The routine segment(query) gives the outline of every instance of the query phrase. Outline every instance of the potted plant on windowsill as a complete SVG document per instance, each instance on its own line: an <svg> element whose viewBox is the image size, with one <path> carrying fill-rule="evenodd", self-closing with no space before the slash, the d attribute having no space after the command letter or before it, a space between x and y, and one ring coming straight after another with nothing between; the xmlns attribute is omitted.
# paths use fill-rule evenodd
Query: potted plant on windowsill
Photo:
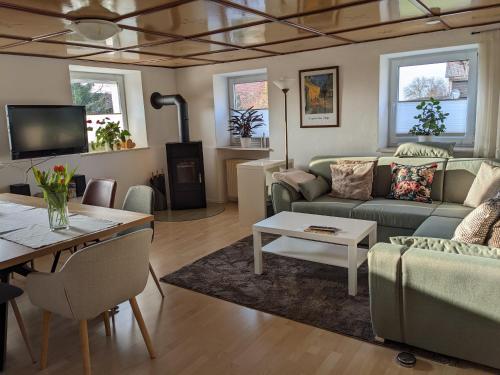
<svg viewBox="0 0 500 375"><path fill-rule="evenodd" d="M240 136L240 142L242 148L249 148L251 145L251 138L254 133L254 129L263 126L263 115L256 110L251 107L245 110L240 110L230 109L237 114L232 115L229 121L229 125L228 130L231 134Z"/></svg>
<svg viewBox="0 0 500 375"><path fill-rule="evenodd" d="M120 121L111 121L110 117L105 117L104 119L96 121L96 124L105 126L99 126L95 132L96 140L90 143L93 151L109 151L133 148L135 145L130 138L131 134L128 130L120 128ZM88 125L87 129L89 131L93 131L92 127ZM93 122L90 120L86 121L89 125Z"/></svg>
<svg viewBox="0 0 500 375"><path fill-rule="evenodd" d="M443 133L446 129L444 122L449 115L449 113L444 113L440 105L440 101L431 97L430 99L421 101L416 107L416 109L422 112L415 116L414 119L418 120L418 124L416 124L410 129L409 133L418 137L418 142L429 142L433 140L433 136L438 136Z"/></svg>

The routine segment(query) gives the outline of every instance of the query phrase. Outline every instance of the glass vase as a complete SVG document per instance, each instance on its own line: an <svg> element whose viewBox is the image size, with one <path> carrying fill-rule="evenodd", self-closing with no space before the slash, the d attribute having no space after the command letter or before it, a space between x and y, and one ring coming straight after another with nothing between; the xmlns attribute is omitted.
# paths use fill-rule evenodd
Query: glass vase
<svg viewBox="0 0 500 375"><path fill-rule="evenodd" d="M68 205L67 192L54 192L44 191L44 198L47 204L48 216L50 229L51 231L69 228L69 224Z"/></svg>

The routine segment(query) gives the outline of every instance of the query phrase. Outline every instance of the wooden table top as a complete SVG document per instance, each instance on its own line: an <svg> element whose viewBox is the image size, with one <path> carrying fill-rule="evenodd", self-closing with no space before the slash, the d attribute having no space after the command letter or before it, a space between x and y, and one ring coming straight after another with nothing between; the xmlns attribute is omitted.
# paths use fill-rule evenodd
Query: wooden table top
<svg viewBox="0 0 500 375"><path fill-rule="evenodd" d="M62 250L68 249L78 245L98 239L101 239L121 232L126 229L142 225L150 222L154 220L154 216L145 214L121 210L85 205L69 201L68 205L70 213L76 213L99 219L105 219L120 223L116 226L99 231L90 233L55 244L36 249L28 247L6 240L0 239L0 269L24 263L31 260ZM45 208L46 204L42 198L5 193L0 195L0 201L8 202L37 207Z"/></svg>

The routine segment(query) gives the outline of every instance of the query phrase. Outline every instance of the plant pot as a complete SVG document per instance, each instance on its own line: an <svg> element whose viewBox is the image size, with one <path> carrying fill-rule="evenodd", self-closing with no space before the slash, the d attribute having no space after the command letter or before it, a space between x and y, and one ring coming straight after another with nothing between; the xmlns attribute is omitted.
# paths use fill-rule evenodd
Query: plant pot
<svg viewBox="0 0 500 375"><path fill-rule="evenodd" d="M67 203L68 197L67 192L52 192L43 190L44 198L47 204L48 218L49 222L49 226L51 231L69 228L69 219Z"/></svg>
<svg viewBox="0 0 500 375"><path fill-rule="evenodd" d="M113 151L112 145L111 147L108 143L105 143L104 147L104 151L107 152Z"/></svg>
<svg viewBox="0 0 500 375"><path fill-rule="evenodd" d="M432 142L434 140L432 135L419 135L418 138L418 142Z"/></svg>
<svg viewBox="0 0 500 375"><path fill-rule="evenodd" d="M240 143L242 148L250 148L251 146L251 141L252 141L251 137L240 137Z"/></svg>

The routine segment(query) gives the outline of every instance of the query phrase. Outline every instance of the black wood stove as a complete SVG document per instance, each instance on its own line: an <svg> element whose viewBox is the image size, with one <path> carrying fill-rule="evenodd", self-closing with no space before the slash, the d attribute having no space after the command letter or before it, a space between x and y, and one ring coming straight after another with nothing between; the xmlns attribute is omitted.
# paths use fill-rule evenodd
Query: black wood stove
<svg viewBox="0 0 500 375"><path fill-rule="evenodd" d="M151 97L151 103L154 108L158 109L165 105L176 105L178 110L179 124L179 130L181 142L166 143L167 164L170 198L170 208L174 210L185 209L202 208L206 208L206 201L202 141L189 141L189 127L187 103L181 95L162 95L158 93L153 93Z"/></svg>

